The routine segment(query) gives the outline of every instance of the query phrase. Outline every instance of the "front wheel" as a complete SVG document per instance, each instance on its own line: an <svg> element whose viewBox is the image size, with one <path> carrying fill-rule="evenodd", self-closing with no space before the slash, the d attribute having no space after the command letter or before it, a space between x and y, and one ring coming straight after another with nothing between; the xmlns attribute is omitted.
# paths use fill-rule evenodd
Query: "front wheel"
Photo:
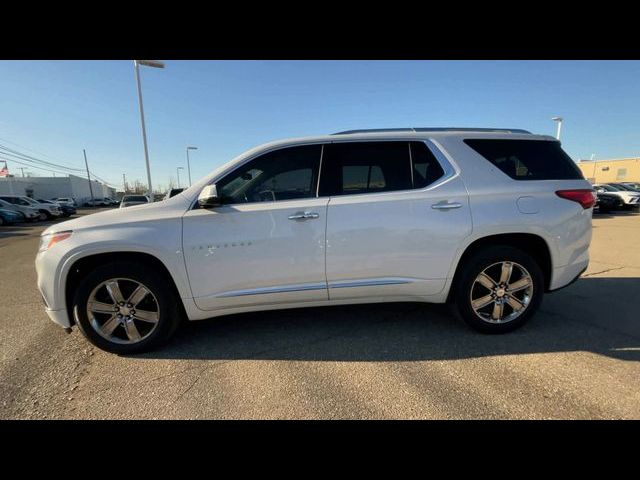
<svg viewBox="0 0 640 480"><path fill-rule="evenodd" d="M463 267L454 289L454 309L458 316L475 329L485 333L505 333L520 327L535 314L541 303L544 290L544 278L540 267L533 257L520 249L505 245L489 247L474 254Z"/></svg>
<svg viewBox="0 0 640 480"><path fill-rule="evenodd" d="M89 341L101 349L118 354L129 354L152 350L166 342L176 330L180 319L180 312L177 305L178 299L165 278L152 268L144 264L115 262L98 267L83 280L73 299L73 314L79 329Z"/></svg>

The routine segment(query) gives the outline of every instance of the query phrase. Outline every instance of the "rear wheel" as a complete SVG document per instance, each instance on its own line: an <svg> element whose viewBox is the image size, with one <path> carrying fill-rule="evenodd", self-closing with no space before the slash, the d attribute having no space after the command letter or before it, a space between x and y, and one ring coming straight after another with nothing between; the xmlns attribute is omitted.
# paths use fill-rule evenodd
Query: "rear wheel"
<svg viewBox="0 0 640 480"><path fill-rule="evenodd" d="M166 342L175 331L179 323L180 315L177 304L178 299L164 277L147 265L135 263L111 263L97 268L82 282L73 299L73 312L77 325L88 340L99 348L113 353L128 354L152 350Z"/></svg>
<svg viewBox="0 0 640 480"><path fill-rule="evenodd" d="M454 310L465 322L475 329L487 333L506 333L521 326L534 315L540 306L544 290L544 278L541 270L535 259L522 250L507 245L490 247L476 253L464 265L454 290Z"/></svg>

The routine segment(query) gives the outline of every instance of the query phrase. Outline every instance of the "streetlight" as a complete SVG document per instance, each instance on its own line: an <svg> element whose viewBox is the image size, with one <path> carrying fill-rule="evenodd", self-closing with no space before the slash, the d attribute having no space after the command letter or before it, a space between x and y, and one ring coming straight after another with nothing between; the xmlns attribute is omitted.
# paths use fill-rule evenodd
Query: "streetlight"
<svg viewBox="0 0 640 480"><path fill-rule="evenodd" d="M134 66L136 77L140 111L144 148L145 157L148 182L148 192L152 203L154 200L151 178L148 154L148 150L143 106L139 69L139 65L141 65L156 68L165 68L164 63L152 60L134 60Z"/></svg>
<svg viewBox="0 0 640 480"><path fill-rule="evenodd" d="M187 146L186 150L187 158L188 171L189 181L189 186L191 186L190 163L189 160L189 150L197 150L198 148L199 147L191 146Z"/></svg>
<svg viewBox="0 0 640 480"><path fill-rule="evenodd" d="M561 129L563 118L561 117L552 117L552 120L558 123L557 130L556 138L559 140L560 138Z"/></svg>
<svg viewBox="0 0 640 480"><path fill-rule="evenodd" d="M184 168L182 167L177 167L176 171L177 171L178 187L179 189L180 187L180 182L179 171L180 169L184 170Z"/></svg>

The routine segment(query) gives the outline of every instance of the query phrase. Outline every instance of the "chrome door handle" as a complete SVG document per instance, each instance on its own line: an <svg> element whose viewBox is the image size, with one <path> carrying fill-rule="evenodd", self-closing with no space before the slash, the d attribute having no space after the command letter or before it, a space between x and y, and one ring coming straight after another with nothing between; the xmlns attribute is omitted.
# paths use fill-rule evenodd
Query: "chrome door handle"
<svg viewBox="0 0 640 480"><path fill-rule="evenodd" d="M319 218L319 214L314 212L310 212L306 211L308 212L298 212L292 215L288 216L288 219L293 220L297 220L314 219Z"/></svg>
<svg viewBox="0 0 640 480"><path fill-rule="evenodd" d="M450 203L446 201L444 201L432 205L431 208L435 209L442 210L456 209L462 207L462 204L458 202L452 202Z"/></svg>

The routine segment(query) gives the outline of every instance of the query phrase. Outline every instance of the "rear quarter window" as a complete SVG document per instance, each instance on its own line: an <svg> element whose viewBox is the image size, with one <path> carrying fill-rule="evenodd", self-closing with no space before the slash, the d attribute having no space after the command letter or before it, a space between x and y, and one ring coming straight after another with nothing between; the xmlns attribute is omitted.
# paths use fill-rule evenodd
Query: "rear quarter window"
<svg viewBox="0 0 640 480"><path fill-rule="evenodd" d="M478 139L467 139L463 141L475 151L508 176L516 180L571 180L584 179L582 173L573 161L562 149L559 142L539 140Z"/></svg>

